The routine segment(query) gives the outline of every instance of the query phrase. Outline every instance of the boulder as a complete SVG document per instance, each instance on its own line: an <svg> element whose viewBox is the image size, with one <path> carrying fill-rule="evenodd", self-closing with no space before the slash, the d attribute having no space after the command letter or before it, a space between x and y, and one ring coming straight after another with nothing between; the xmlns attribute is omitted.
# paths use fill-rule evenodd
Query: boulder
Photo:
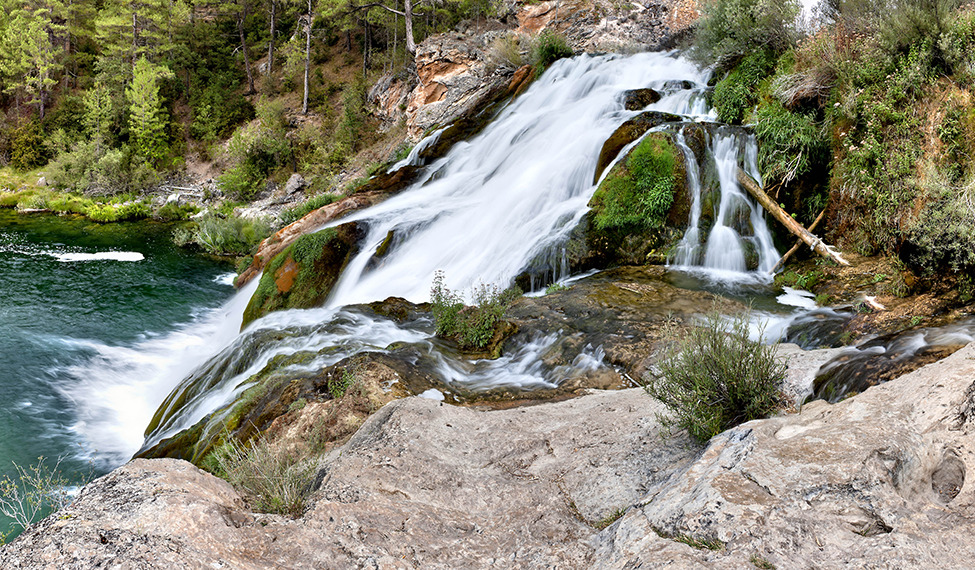
<svg viewBox="0 0 975 570"><path fill-rule="evenodd" d="M628 110L634 111L641 110L650 105L659 101L661 97L660 93L650 88L627 90L623 94L624 107Z"/></svg>
<svg viewBox="0 0 975 570"><path fill-rule="evenodd" d="M245 328L250 322L272 311L295 308L309 308L321 305L338 279L346 263L357 252L359 240L364 237L365 229L361 222L352 222L335 227L301 235L269 262L262 275L258 287L244 311L241 329Z"/></svg>
<svg viewBox="0 0 975 570"><path fill-rule="evenodd" d="M682 117L673 114L657 111L647 111L628 120L615 130L613 134L608 138L601 149L594 176L593 182L597 183L603 172L613 161L624 147L638 139L649 130L666 123L675 123L683 121Z"/></svg>

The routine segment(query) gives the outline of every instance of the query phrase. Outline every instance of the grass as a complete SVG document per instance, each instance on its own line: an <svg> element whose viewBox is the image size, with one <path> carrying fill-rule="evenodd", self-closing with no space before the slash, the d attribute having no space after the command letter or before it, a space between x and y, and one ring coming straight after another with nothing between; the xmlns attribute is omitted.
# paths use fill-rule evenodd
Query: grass
<svg viewBox="0 0 975 570"><path fill-rule="evenodd" d="M705 538L699 539L684 533L670 534L656 527L652 527L655 533L662 538L673 540L687 545L699 550L709 550L716 551L721 550L725 547L724 543L717 539Z"/></svg>
<svg viewBox="0 0 975 570"><path fill-rule="evenodd" d="M265 437L259 436L248 445L229 437L207 457L206 466L210 471L226 480L245 495L256 511L261 512L297 516L303 511L314 470L314 465L300 460L294 454L284 451L274 450Z"/></svg>

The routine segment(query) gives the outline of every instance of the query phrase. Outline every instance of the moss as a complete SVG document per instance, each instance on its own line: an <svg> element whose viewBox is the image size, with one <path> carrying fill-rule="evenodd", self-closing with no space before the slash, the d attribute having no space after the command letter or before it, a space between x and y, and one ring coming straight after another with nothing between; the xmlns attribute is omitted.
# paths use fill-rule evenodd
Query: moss
<svg viewBox="0 0 975 570"><path fill-rule="evenodd" d="M357 238L355 223L341 226L341 230L333 228L302 236L271 260L263 272L258 287L244 312L243 326L268 313L278 310L294 308L308 308L320 305L326 298L354 248Z"/></svg>
<svg viewBox="0 0 975 570"><path fill-rule="evenodd" d="M623 162L617 164L596 191L590 204L595 210L594 222L598 230L614 229L624 231L637 231L654 229L662 226L674 201L674 193L677 183L678 150L666 135L654 133L646 137L629 155Z"/></svg>

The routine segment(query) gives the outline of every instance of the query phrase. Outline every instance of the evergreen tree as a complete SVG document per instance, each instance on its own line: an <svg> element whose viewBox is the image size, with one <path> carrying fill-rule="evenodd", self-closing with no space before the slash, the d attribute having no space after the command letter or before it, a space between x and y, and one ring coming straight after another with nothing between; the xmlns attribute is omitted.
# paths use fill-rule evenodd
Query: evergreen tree
<svg viewBox="0 0 975 570"><path fill-rule="evenodd" d="M136 61L132 82L126 91L126 98L129 104L129 125L136 153L152 165L158 166L168 154L166 131L168 116L162 105L158 84L160 80L173 78L173 74L167 67L152 64L143 56Z"/></svg>

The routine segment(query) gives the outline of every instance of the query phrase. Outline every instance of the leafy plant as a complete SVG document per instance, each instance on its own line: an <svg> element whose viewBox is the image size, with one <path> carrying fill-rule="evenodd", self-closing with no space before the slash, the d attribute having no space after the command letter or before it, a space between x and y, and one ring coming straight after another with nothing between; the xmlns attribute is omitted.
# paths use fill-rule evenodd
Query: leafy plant
<svg viewBox="0 0 975 570"><path fill-rule="evenodd" d="M572 57L574 53L563 36L553 31L546 29L541 32L535 39L530 52L531 56L531 63L535 68L537 76L541 74L546 68L556 61L563 58Z"/></svg>
<svg viewBox="0 0 975 570"><path fill-rule="evenodd" d="M455 339L463 349L481 349L488 346L502 322L507 308L522 292L516 288L510 288L502 291L496 286L479 285L473 292L473 305L466 306L461 295L452 291L444 285L444 275L442 271L436 271L431 292L431 300L437 335L442 337Z"/></svg>
<svg viewBox="0 0 975 570"><path fill-rule="evenodd" d="M309 484L314 471L314 464L302 461L290 452L274 450L266 438L258 436L248 446L230 437L207 457L204 465L215 474L225 479L248 497L256 511L296 516L301 514L310 488Z"/></svg>
<svg viewBox="0 0 975 570"><path fill-rule="evenodd" d="M774 347L750 340L748 315L739 315L728 324L718 313L709 313L702 325L692 328L664 355L660 365L661 376L650 376L646 389L648 393L665 404L671 413L661 420L666 424L685 429L694 440L703 444L717 434L747 421L767 417L783 403L780 387L785 375L785 366L776 360Z"/></svg>
<svg viewBox="0 0 975 570"><path fill-rule="evenodd" d="M203 216L199 219L195 228L191 230L188 242L186 232L178 230L174 233L174 241L179 245L186 245L190 243L195 243L210 253L217 255L245 255L251 252L271 231L271 226L263 219L247 219L235 216L222 217L212 213Z"/></svg>
<svg viewBox="0 0 975 570"><path fill-rule="evenodd" d="M706 65L717 63L726 69L745 56L759 50L769 50L776 53L781 53L795 44L799 34L796 24L800 8L798 0L706 0L700 4L702 15L697 24L694 43L689 55L694 60Z"/></svg>
<svg viewBox="0 0 975 570"><path fill-rule="evenodd" d="M332 194L318 194L310 198L304 202L293 207L286 209L279 215L279 219L283 225L288 225L300 219L311 212L336 201L338 197Z"/></svg>

